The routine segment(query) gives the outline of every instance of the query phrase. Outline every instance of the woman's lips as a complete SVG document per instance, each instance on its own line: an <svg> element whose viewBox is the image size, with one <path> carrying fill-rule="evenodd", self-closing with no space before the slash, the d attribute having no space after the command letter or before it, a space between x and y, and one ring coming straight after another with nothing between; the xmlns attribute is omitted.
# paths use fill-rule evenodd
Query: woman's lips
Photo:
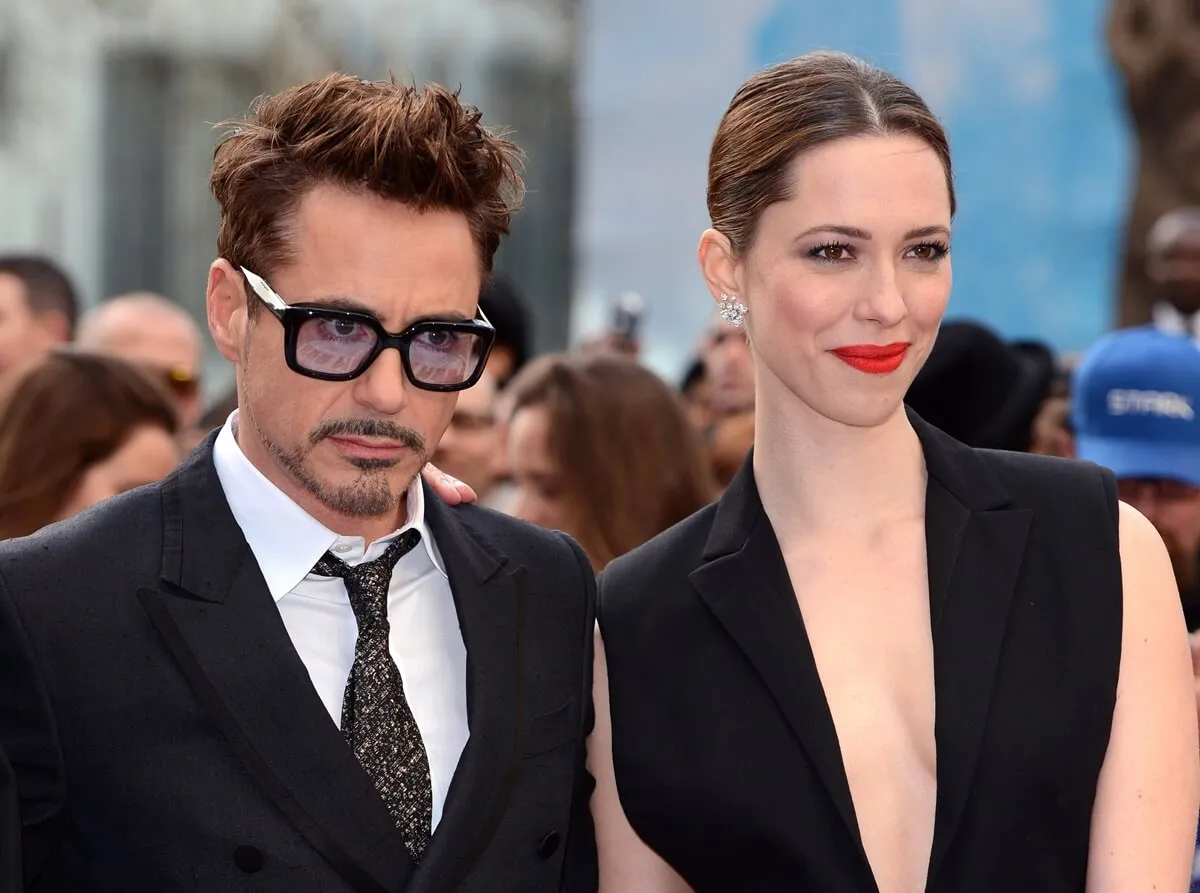
<svg viewBox="0 0 1200 893"><path fill-rule="evenodd" d="M856 370L869 374L883 375L893 372L903 363L910 345L906 342L897 342L886 345L875 345L869 344L851 345L834 349L830 352Z"/></svg>

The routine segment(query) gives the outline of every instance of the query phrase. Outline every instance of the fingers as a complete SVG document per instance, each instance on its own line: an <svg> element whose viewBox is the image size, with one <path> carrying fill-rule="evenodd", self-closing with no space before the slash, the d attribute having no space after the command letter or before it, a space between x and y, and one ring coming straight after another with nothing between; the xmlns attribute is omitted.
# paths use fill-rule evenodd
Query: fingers
<svg viewBox="0 0 1200 893"><path fill-rule="evenodd" d="M422 470L422 476L438 496L449 505L477 502L478 496L472 487L443 472L429 462Z"/></svg>

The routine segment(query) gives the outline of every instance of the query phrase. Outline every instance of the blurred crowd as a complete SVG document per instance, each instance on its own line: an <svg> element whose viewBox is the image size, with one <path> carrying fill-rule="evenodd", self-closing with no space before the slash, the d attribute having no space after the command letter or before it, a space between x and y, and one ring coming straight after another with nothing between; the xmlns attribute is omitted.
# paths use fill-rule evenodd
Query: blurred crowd
<svg viewBox="0 0 1200 893"><path fill-rule="evenodd" d="M499 277L488 284L479 304L498 333L482 379L460 395L452 422L431 458L440 469L472 486L484 504L545 527L568 531L581 543L597 570L715 499L740 466L754 443L754 387L750 347L743 332L714 313L681 380L670 384L641 362L638 308L620 307L611 328L566 352L533 357L530 311L517 286ZM1146 275L1156 290L1152 324L1114 331L1080 355L1060 356L1038 341L1007 341L982 322L956 318L944 323L935 348L907 397L915 413L968 445L1093 460L1116 472L1121 497L1144 513L1161 532L1172 557L1190 629L1200 628L1200 299L1200 208L1182 207L1165 214L1149 232ZM201 375L206 335L179 303L149 292L112 296L81 315L79 297L67 273L49 256L0 255L0 538L23 536L125 490L160 479L237 407L235 392L204 405Z"/></svg>
<svg viewBox="0 0 1200 893"><path fill-rule="evenodd" d="M222 461L212 444L226 443L233 457L252 473L257 466L234 438L240 406L243 430L254 436L259 421L250 407L269 407L280 429L295 424L328 382L347 382L357 378L364 389L384 381L395 415L407 405L408 394L424 391L440 394L441 420L427 438L417 433L403 444L406 456L418 455L411 467L415 472L427 459L446 475L472 488L480 504L498 513L476 512L472 507L462 512L506 530L520 530L529 542L554 541L570 554L571 577L582 581L583 603L595 600L587 563L598 573L608 568L605 580L627 574L638 558L611 564L712 503L728 488L729 497L722 506L737 504L739 489L747 479L746 463L758 443L759 464L766 465L772 454L786 459L805 454L797 448L796 432L820 428L818 422L826 411L820 400L806 406L807 414L781 425L787 406L773 400L772 390L762 386L776 373L770 364L771 355L796 357L796 337L805 337L800 326L792 334L786 329L787 316L755 313L749 327L741 324L747 308L717 287L716 278L704 272L713 293L721 292L719 305L713 304L703 329L694 332L691 355L677 377L667 378L646 361L654 346L644 342L645 327L641 323L647 307L653 307L654 295L648 295L646 301L629 293L617 301L607 327L586 339L550 354L534 350L537 321L522 282L497 274L480 283L469 259L479 257L474 216L463 215L472 228L469 253L465 248L452 261L439 261L428 275L436 295L448 271L473 271L457 294L463 309L473 304L478 293L478 312L470 319L457 310L454 317L442 320L415 313L402 335L383 331L383 316L367 315L363 310L346 310L346 300L326 297L329 306L289 305L262 279L243 264L265 272L251 257L238 258L219 247L222 258L213 266L212 276L237 277L239 299L245 301L244 317L241 309L228 310L233 302L227 302L224 320L218 305L221 298L210 277L208 293L208 325L186 309L179 296L147 291L102 295L98 301L85 301L61 259L38 253L0 253L0 540L24 538L58 521L84 514L117 495L165 479L191 454L206 461L189 463L190 467L204 466L216 475L208 482L235 500L229 503L227 517L232 536L240 529L261 571L262 559L252 546L247 531L258 529L254 523L244 523L237 504L239 495L248 506L266 506L274 484L264 475L263 482L269 486L254 489L250 478L222 473ZM1071 529L1070 521L1084 518L1086 505L1101 506L1098 497L1101 488L1136 508L1157 530L1166 546L1189 633L1192 633L1195 680L1188 678L1183 662L1177 675L1177 713L1190 734L1194 729L1192 707L1200 710L1200 207L1183 203L1158 217L1145 236L1139 255L1145 280L1151 285L1147 322L1115 328L1078 353L1064 354L1037 338L1011 339L984 320L956 316L953 312L943 321L929 355L904 398L909 411L969 447L1086 460L1111 469L1112 477L1096 476L1097 502L1081 502L1076 515L1064 514L1062 525L1044 520L1059 516L1020 509L1039 530L1027 541L1014 540L1013 561L1023 553L1049 555L1061 528ZM345 552L357 546L332 533L315 550L317 562L300 555L299 568L288 568L295 579L271 592L276 603L297 590L296 578L302 582L310 576L342 579L346 602L338 601L343 633L354 632L354 638L344 636L346 647L334 655L347 665L321 669L324 656L300 649L311 633L314 640L334 639L333 626L318 613L296 614L290 601L283 628L272 610L267 612L281 644L284 632L309 672L309 680L332 693L337 707L328 711L353 746L363 745L354 754L384 797L395 825L403 833L414 832L409 854L417 865L435 825L433 808L440 810L449 801L449 793L434 794L435 769L440 771L443 760L451 769L447 774L452 779L463 744L445 748L437 737L418 728L416 709L407 715L403 680L393 652L390 629L405 629L414 639L427 639L444 656L453 650L453 663L433 664L428 674L455 689L452 701L429 698L433 712L457 724L449 733L474 736L476 741L485 740L490 731L486 725L471 726L477 717L467 715L467 700L458 714L459 694L472 696L478 704L481 695L458 684L459 654L464 673L472 660L482 668L485 651L476 637L472 642L468 635L473 631L452 612L441 626L431 622L427 629L399 620L389 627L392 569L402 554L426 537L425 557L417 552L426 579L411 590L435 598L449 612L445 592L459 584L452 582L444 566L457 566L438 557L438 549L455 544L455 537L438 533L439 545L428 530L417 529L418 520L424 525L426 507L441 511L440 504L406 496L415 528L401 533L392 544L374 535L361 538L381 553L352 566L349 558L340 559L333 552ZM657 651L659 643L638 642L634 636L621 643L623 626L668 625L647 614L655 623L648 623L631 613L622 617L620 601L616 610L608 608L608 628L603 630L605 643L593 644L592 629L605 623L605 614L594 612L594 604L567 625L579 637L578 667L567 674L573 704L581 691L589 705L578 714L559 714L563 708L530 710L529 721L521 720L530 732L528 745L520 736L513 749L514 759L533 759L558 751L554 757L564 771L579 772L585 758L602 805L606 783L613 798L618 761L613 730L622 721L621 707L609 710L609 666L614 668L613 703L624 696L626 705L634 703L628 694L649 679L669 677L681 661L665 660L654 672L639 673L622 666L620 658L610 664L604 652L619 655L623 646L627 653ZM318 247L342 237L357 250L361 241L373 239L381 229L376 218L369 213L376 197L391 201L385 190L369 196L358 195L341 185L353 187L365 180L358 172L358 159L345 163L338 178L315 177L307 184L312 160L319 152L298 158L292 171L299 187L241 165L236 152L244 150L252 161L271 158L278 149L278 130L234 130L234 139L246 138L245 146L234 145L233 161L224 168L215 164L212 184L222 209L221 239L228 245L240 239L247 245L264 245L268 240L261 236L283 231L262 227L257 217L268 203L252 187L271 183L283 198L300 195L303 187L330 205L311 215L320 224L296 228L310 237L292 256L320 268ZM306 482L301 474L306 473L285 442L260 437L259 449L305 485L306 492L336 515L348 517L356 513L384 524L390 530L395 525L387 507L397 503L369 503L376 507L362 510L358 499L367 489L358 478L344 486L322 490L323 481L317 476ZM284 362L299 377L271 376L271 390L257 390L245 359L253 352L246 345L229 334L265 307L282 322L283 358L275 357L277 372ZM829 467L818 462L795 467L793 476L801 481L821 481L834 501L844 501L848 493L873 495L880 491L879 483L900 465L903 454L898 452L863 453L867 458L841 478L821 473ZM921 137L928 155L926 166L940 184L945 177L951 200L939 212L937 226L903 226L905 242L942 232L948 237L948 225L954 209L953 180L947 156L933 157L944 150L945 138L939 126L930 125L940 136L931 142L927 135ZM65 525L48 532L46 536L5 546L6 560L15 569L20 564L34 570L24 572L28 580L41 573L42 554L33 554L37 562L28 561L25 553L53 550L71 556L78 550L54 547L55 536L102 525L111 512L102 510L94 516L96 524ZM95 548L97 567L106 568L111 557L110 541L119 553L124 542L153 540L161 529L164 541L170 542L184 522L166 514L160 527L157 521L145 527L111 524L111 537ZM328 419L310 432L299 427L288 435L291 441L315 443L342 433L374 437L383 424L365 414L351 419ZM364 254L385 258L405 275L414 265L420 265L426 245L403 238L406 229L398 229L401 235L379 238L379 245ZM295 516L318 520L291 497L261 512L255 523L271 530L278 543L261 552L267 556L296 552L292 529L279 523L281 505L296 508ZM897 535L896 518L913 520L913 511L885 515L869 538L846 541L844 564L854 565ZM533 661L526 671L521 654L523 648L532 653L566 642L561 630L552 635L549 624L518 646L518 661L508 663L530 678L549 677L557 672L552 661ZM1040 606L1041 593L1060 585L1065 570L1077 568L1076 555L1065 551L1036 572L1049 578L1041 590L1042 580L1030 580L1018 600ZM439 368L436 359L412 359L412 339L427 334L437 350L437 337L462 332L461 343L467 344L457 362L453 349L445 351L445 365ZM911 760L917 775L930 775L929 834L933 840L937 795L941 781L935 768L950 750L939 753L936 735L929 740L929 759L918 755ZM579 738L575 753L562 750L569 739L559 735L554 746L542 751L535 735L535 720L566 715L570 723L570 734ZM223 356L238 363L238 383L233 389L224 389L208 379L215 371L205 360L211 332ZM932 690L931 710L941 710L937 686L945 687L946 664L934 662L934 652L929 650L929 665L908 671L917 676L924 698ZM846 531L855 532L869 514L853 506L838 517L837 537L813 538L809 548L813 556L825 552ZM924 527L916 539L921 539L923 551L906 565L934 596L937 591L928 569L937 547L929 548L939 537L930 537ZM1025 457L987 455L998 469L1053 468L1066 477L1080 472L1065 462L1029 462ZM908 501L912 509L934 505L924 484L937 477L934 463L909 470L922 489L913 487ZM1090 577L1059 587L1082 604L1079 614L1091 616L1099 602ZM881 572L861 578L869 582L857 589L881 592L879 604L889 602L893 573L901 573L890 561L880 561ZM403 379L376 372L373 378L361 378L385 348L398 347ZM420 758L405 767L378 757L371 744L385 742L392 748L401 738ZM1061 729L1050 731L1043 754L1062 749L1076 756L1076 728L1064 717ZM726 235L714 210L721 200L712 198L722 193L710 184L709 215L713 218L713 233L725 240L720 250L730 256L751 241ZM846 632L860 620L849 613L837 623L830 622L815 638L834 643L833 651L846 649ZM846 659L847 677L865 669L864 679L872 669L890 685L893 669L918 665L880 660L878 666L872 668L868 661ZM145 569L115 574L120 580L112 585L125 589L126 579L141 579L147 573L157 580L165 560L151 550L139 557L146 559ZM382 172L371 182L385 183L398 166L367 140L360 154ZM254 873L262 867L262 851L250 845L239 845L234 854L235 868L246 873ZM939 321L950 288L949 264L942 264L938 300L927 305L936 308L936 317L931 312L924 332L927 335ZM762 477L762 493L778 500L778 505L801 505L795 493L779 486L782 477ZM927 636L929 617L937 630L938 619L923 598L912 629L919 629L920 647L933 649ZM950 248L943 243L906 244L905 258L924 261L916 252L923 248L942 261ZM234 191L240 204L221 199L222 171L239 171L242 180ZM558 543L559 537L549 537L522 525L514 525L503 514L549 530L565 531L583 551L572 550L570 542ZM625 589L640 598L644 592L659 593L659 568ZM126 505L136 507L126 513L140 520L147 515L145 498L157 489L108 506L112 512ZM693 664L708 660L716 640L699 639L680 654L695 658ZM13 735L19 744L15 757L0 753L0 771L6 771L7 761L27 774L28 758L20 749L22 734ZM778 145L779 139L765 139L737 150L714 149L714 157L723 152L753 160L759 156L753 146ZM84 595L81 601L91 601L102 606L103 600L91 600L86 587L79 588L68 575L46 587ZM1030 488L1049 504L1053 499L1047 492L1060 492L1065 494L1084 493L1064 488L1062 491L1043 491L1051 476L1030 477ZM526 603L541 605L541 597L520 588L510 607L522 618ZM553 575L545 574L535 583L544 588L557 612L561 593ZM756 204L758 214L772 206L792 202L802 208L808 202L808 195L784 199L766 198ZM672 715L671 700L649 701L640 716ZM476 210L499 207L503 203L487 197L504 191L494 182L475 203ZM537 858L547 860L559 845L557 831L552 838L543 831ZM818 227L816 230L849 233L855 239L871 241L870 232L846 225ZM489 270L500 233L508 231L507 209L495 225L496 241L483 253ZM90 577L92 567L81 560L55 561L63 567L70 567L77 579ZM429 132L457 134L454 114L435 120ZM378 467L370 463L388 464L372 453L370 444L354 466L361 471ZM778 243L787 246L779 252L793 257L798 254L796 233L803 227L798 225ZM732 541L746 544L759 517L726 535ZM425 211L412 197L428 193L412 188L407 198L392 203L403 205L405 214ZM37 644L38 653L72 653L73 647L60 647L59 643L73 641L65 637L51 639L48 648ZM1112 547L1113 567L1122 566L1113 530L1105 528L1101 545ZM795 285L790 269L778 275L792 289L792 293L808 299L810 284ZM810 248L809 258L824 263L821 252L848 251L836 242ZM817 181L854 182L858 177L841 175L842 167L835 165ZM342 235L352 229L347 222L356 203L366 209L354 236ZM996 777L1007 779L1026 769L1020 763L998 764ZM860 737L872 745L884 743L886 734L875 735L885 724L860 727L873 731ZM1015 704L1014 711L1028 713L1024 688L1007 694ZM537 770L513 769L512 780L525 772L531 772L521 782L531 788L540 784ZM839 459L854 452L842 439L824 452ZM797 572L785 565L782 546L769 557L777 558L780 579ZM1194 827L1195 799L1181 812L1188 825L1182 829L1190 835ZM474 145L479 140L475 116L463 129L470 134L463 145ZM724 757L738 748L721 742L712 752L720 756L717 766L729 762ZM716 686L697 685L697 700L709 704ZM348 140L334 129L323 137L329 145L343 146ZM904 421L894 414L901 391L896 390L888 404L888 421ZM188 520L188 537L201 543L195 531L207 529L207 523ZM996 537L977 537L977 548L986 551L1002 542ZM1134 723L1135 735L1149 741L1163 736L1146 731L1143 722ZM337 83L348 83L348 89L363 90L372 86L360 80L344 76ZM628 720L630 716L638 717L638 710L629 710L623 720L627 728L641 726L640 732L653 724ZM682 614L663 615L675 629L688 630ZM845 169L859 174L873 168L856 157ZM881 120L879 108L872 106L858 116L876 124ZM903 638L905 631L894 624L881 622L880 631ZM848 301L860 298L863 285L842 286ZM82 626L80 639L105 641L91 626ZM354 339L338 331L339 325L367 332L366 338ZM1187 740L1181 763L1194 760L1195 737ZM774 118L777 96L761 101L767 118ZM850 816L858 806L850 797L850 778L842 764ZM1101 550L1091 548L1099 540L1079 539L1089 560ZM888 692L877 702L863 701L860 710L864 714L887 702ZM933 715L913 711L926 731L932 731ZM851 431L872 424L857 417L842 422ZM766 512L769 499L760 498L756 481L752 504ZM975 572L978 578L995 577L994 569L983 562ZM1194 890L1200 891L1200 836L1198 838ZM968 559L957 564L957 543L948 553L947 567L961 567ZM740 583L732 573L723 578L722 587L736 590ZM185 680L190 688L199 688L195 680L203 678L203 666ZM1036 788L1038 779L1017 779L1014 788ZM236 650L218 636L213 648L233 654ZM813 681L818 688L825 685L837 696L836 686L814 674ZM828 391L839 398L848 393L839 380ZM281 704L288 702L264 685L261 693ZM965 463L963 456L979 457L961 449L958 461L952 453L946 464ZM103 661L89 658L78 663L90 672ZM426 109L459 108L451 98L439 105L432 103ZM22 810L38 798L20 790ZM411 804L431 806L428 816L423 811L405 814ZM1091 803L1079 812L1079 828L1093 811ZM891 202L879 203L872 189L860 190L879 206L890 208ZM449 629L449 647L437 639L438 629ZM211 552L228 552L222 539L214 539ZM1006 747L1003 730L994 731L997 749ZM631 747L626 738L625 754L642 747L649 751L650 740ZM1073 697L1074 688L1069 678L1060 701ZM203 565L208 560L207 544L189 555L205 555L198 561ZM709 729L689 733L698 747ZM1063 785L1064 799L1082 799L1071 793L1073 782ZM172 500L169 486L160 501L156 496L149 500L168 505ZM453 392L453 412L444 433L439 433L451 406L450 392ZM520 701L527 686L522 680L512 687ZM663 752L673 759L685 745L666 747ZM515 586L526 587L527 581L523 573L514 572ZM1052 675L1039 668L1034 689ZM843 731L830 725L830 740L836 744ZM593 666L591 648L599 654L594 680L588 668ZM859 627L864 639L872 638L868 652L879 637L868 636L869 627ZM342 121L341 106L332 111L327 120ZM1049 713L1058 703L1052 696L1041 709ZM108 634L109 642L122 643L125 633ZM1174 612L1174 593L1160 586ZM736 122L718 133L747 130ZM413 162L414 170L437 165L420 160ZM1182 636L1174 619L1180 650L1177 656L1183 660ZM769 614L765 616L764 629L780 622ZM1180 788L1187 779L1169 778L1171 787ZM1128 784L1140 800L1145 786ZM592 699L591 684L600 679L596 689L605 693ZM385 418L387 411L368 406L368 412ZM888 158L906 154L886 145ZM914 278L937 265L915 267ZM1190 700L1190 682L1197 683L1195 704ZM911 189L911 178L903 175L894 178ZM782 797L786 811L799 797ZM561 704L560 692L541 700ZM910 138L914 133L901 132L883 138ZM225 228L230 222L245 226L245 232ZM1165 562L1161 562L1163 583L1170 582ZM804 88L791 88L791 95L808 96ZM1095 635L1080 635L1077 641L1096 642ZM1126 612L1125 631L1139 628L1127 620L1132 614ZM596 823L598 841L604 835L603 821ZM75 727L95 725L90 719L79 719ZM18 679L10 688L19 693L25 683ZM407 246L405 258L396 256L397 246ZM677 575L680 580L692 580L692 570ZM1042 612L1049 631L1053 612ZM701 515L698 521L714 526L711 516ZM697 292L696 301L711 303L711 298ZM393 279L380 276L385 293ZM425 137L412 136L413 145L424 145ZM0 777L0 807L3 807L4 779ZM84 770L71 766L77 777L88 778ZM883 144L853 143L857 153L864 145L876 147ZM1068 496L1054 505L1073 504L1076 500ZM664 641L661 655L669 656L670 642ZM1122 656L1114 643L1114 668ZM1046 642L1062 641L1061 637L1047 633ZM410 792L404 788L410 779L419 779ZM596 763L597 750L586 739L599 743L600 761ZM1167 765L1155 759L1146 759L1144 765ZM864 472L885 472L873 481ZM1095 753L1103 753L1106 742L1096 743ZM301 329L312 332L311 341L304 341ZM877 784L877 777L866 775L869 787ZM1081 679L1089 668L1081 664L1077 669ZM706 779L716 773L697 772L696 777ZM647 799L660 793L649 785ZM96 700L100 716L108 707ZM1079 707L1080 715L1091 710L1089 704ZM596 817L603 814L603 807L592 807ZM93 814L106 815L107 803ZM362 134L375 132L372 127L360 127ZM719 667L713 675L714 680L726 671ZM1125 697L1124 703L1138 703L1138 698ZM970 289L970 282L960 282L959 289ZM86 700L69 691L64 697ZM653 607L657 598L640 601ZM884 345L849 345L851 349ZM458 650L458 622L463 648ZM728 553L713 550L722 561ZM1015 654L1022 645L1007 645ZM849 742L855 736L848 732L842 740ZM299 118L305 120L312 110L303 111ZM1029 802L1036 808L1040 803L1037 796ZM11 588L32 591L27 584ZM212 801L224 810L220 796ZM815 671L817 654L810 649ZM811 562L795 566L811 570ZM1121 641L1119 627L1112 642ZM243 278L250 292L241 292ZM337 347L348 344L345 353L339 353ZM527 546L513 546L515 555ZM1050 669L1057 672L1061 664L1054 662ZM322 730L329 731L321 712ZM507 171L506 163L497 165L497 170ZM840 591L852 588L839 581ZM22 707L20 694L12 703ZM783 651L779 666L787 666ZM659 774L642 769L642 776ZM727 698L728 703L735 703L740 696ZM425 490L402 490L419 495ZM1005 824L997 826L1014 836ZM302 390L300 382L306 382L310 390ZM1114 693L1140 689L1112 689ZM854 840L857 853L863 842ZM1110 581L1114 592L1119 592L1115 581ZM383 495L400 499L389 490ZM428 796L422 787L428 778ZM232 658L229 667L241 666ZM64 726L69 737L74 727ZM919 445L910 437L913 451ZM19 650L9 641L11 653ZM885 244L877 235L875 245ZM128 712L131 708L119 708L116 712ZM500 604L500 599L491 599L490 604ZM409 485L405 471L403 487ZM881 579L887 586L873 585ZM412 690L423 690L419 682ZM929 194L919 186L916 192ZM27 674L36 682L36 673ZM757 307L770 307L770 304L758 304Z"/></svg>

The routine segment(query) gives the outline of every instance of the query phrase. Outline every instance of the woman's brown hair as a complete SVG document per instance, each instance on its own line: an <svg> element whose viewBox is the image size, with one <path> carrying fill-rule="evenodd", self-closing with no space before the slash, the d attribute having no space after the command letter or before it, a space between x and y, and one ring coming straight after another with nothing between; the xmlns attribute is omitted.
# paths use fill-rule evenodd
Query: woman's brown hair
<svg viewBox="0 0 1200 893"><path fill-rule="evenodd" d="M512 380L507 393L514 414L524 408L543 407L549 416L549 450L560 471L564 495L575 514L571 529L597 570L703 507L716 496L709 463L678 394L657 375L629 358L599 354L595 355L550 355L531 362Z"/></svg>
<svg viewBox="0 0 1200 893"><path fill-rule="evenodd" d="M917 92L886 71L843 53L817 51L765 69L749 78L735 94L719 125L711 148L708 172L708 208L713 228L728 238L735 253L741 255L752 245L759 220L768 207L789 197L792 175L791 164L799 154L834 140L863 136L912 135L924 141L937 153L945 169L952 215L956 208L949 144L944 129Z"/></svg>
<svg viewBox="0 0 1200 893"><path fill-rule="evenodd" d="M156 426L174 435L179 424L169 394L138 367L119 359L58 348L28 366L12 371L0 383L0 540L29 534L54 521L91 466L110 457L141 426Z"/></svg>

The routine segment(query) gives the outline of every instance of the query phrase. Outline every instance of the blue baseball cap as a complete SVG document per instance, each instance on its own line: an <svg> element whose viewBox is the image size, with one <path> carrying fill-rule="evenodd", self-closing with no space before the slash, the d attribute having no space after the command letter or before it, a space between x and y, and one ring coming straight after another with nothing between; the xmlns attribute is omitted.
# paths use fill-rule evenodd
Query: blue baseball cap
<svg viewBox="0 0 1200 893"><path fill-rule="evenodd" d="M1200 487L1200 376L1200 347L1190 337L1157 330L1148 326L1114 332L1102 338L1087 351L1074 371L1072 389L1072 420L1078 457L1110 468L1118 478L1169 478Z"/></svg>

